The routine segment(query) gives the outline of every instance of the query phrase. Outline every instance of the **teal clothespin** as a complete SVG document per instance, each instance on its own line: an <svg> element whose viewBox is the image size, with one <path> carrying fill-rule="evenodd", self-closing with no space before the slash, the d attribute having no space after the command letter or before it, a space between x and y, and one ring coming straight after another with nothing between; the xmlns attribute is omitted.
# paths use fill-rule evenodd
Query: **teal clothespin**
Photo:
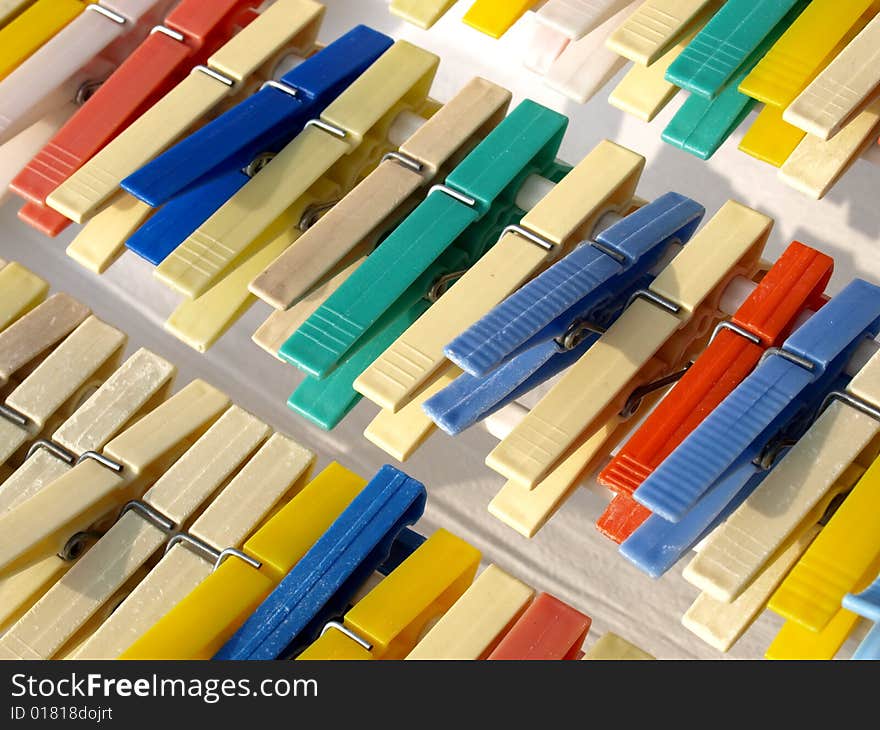
<svg viewBox="0 0 880 730"><path fill-rule="evenodd" d="M764 43L769 36L776 34L773 43L807 6L810 0L728 0L669 67L666 73L667 80L699 97L710 100L718 96L726 87L737 86L740 80L732 81L743 64L760 48L764 47L761 57L770 48Z"/></svg>
<svg viewBox="0 0 880 730"><path fill-rule="evenodd" d="M557 152L568 122L566 117L529 100L522 103L465 158L446 179L446 184L432 188L426 198L348 279L284 344L279 355L311 375L322 379L331 373L384 315L457 240L488 216L511 208L523 181L532 174L545 175L553 170Z"/></svg>
<svg viewBox="0 0 880 730"><path fill-rule="evenodd" d="M711 99L692 93L677 112L662 133L662 140L704 160L710 158L746 118L758 102L738 90L740 84L783 34L790 23L780 23L763 40L739 69L728 84L716 97Z"/></svg>

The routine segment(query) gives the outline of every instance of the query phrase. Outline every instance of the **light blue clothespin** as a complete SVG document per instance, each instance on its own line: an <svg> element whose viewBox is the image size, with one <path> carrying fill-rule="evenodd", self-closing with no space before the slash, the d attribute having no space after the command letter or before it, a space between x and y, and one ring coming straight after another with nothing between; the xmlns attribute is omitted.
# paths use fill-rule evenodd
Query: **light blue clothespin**
<svg viewBox="0 0 880 730"><path fill-rule="evenodd" d="M843 600L843 607L875 623L870 630L859 646L852 658L858 660L880 660L880 575L866 590L857 595L851 594L846 595Z"/></svg>

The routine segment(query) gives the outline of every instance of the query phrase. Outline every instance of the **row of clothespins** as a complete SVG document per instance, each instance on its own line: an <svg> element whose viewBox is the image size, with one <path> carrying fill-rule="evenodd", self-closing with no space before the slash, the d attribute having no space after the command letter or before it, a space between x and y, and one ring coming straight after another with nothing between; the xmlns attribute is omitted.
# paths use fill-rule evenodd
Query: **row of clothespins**
<svg viewBox="0 0 880 730"><path fill-rule="evenodd" d="M841 158L857 158L869 149L872 160L878 158L875 142L880 134L880 65L876 49L880 46L880 4L874 0L726 0L549 0L545 3L483 0L463 16L466 22L497 38L532 7L542 5L533 16L533 35L523 63L544 78L546 84L581 104L591 99L631 60L631 68L609 96L613 105L649 122L683 89L690 95L662 132L664 141L706 160L750 117L750 112L763 104L741 141L740 150L779 169L780 179L811 197L822 198L831 186L804 173L816 165L838 165ZM429 27L454 3L431 0L391 0L391 11L423 27Z"/></svg>
<svg viewBox="0 0 880 730"><path fill-rule="evenodd" d="M204 381L193 381L172 395L175 367L144 348L122 361L127 338L65 293L46 298L47 284L21 266L0 262L0 525L0 659L212 658L249 659L284 657L370 659L574 659L580 657L591 618L549 595L539 593L493 564L476 577L481 558L478 551L442 528L427 539L409 529L420 517L428 497L424 486L393 467L385 467L369 482L334 463L310 480L315 455L289 438L272 430ZM651 658L622 639L607 633L585 652L589 659Z"/></svg>

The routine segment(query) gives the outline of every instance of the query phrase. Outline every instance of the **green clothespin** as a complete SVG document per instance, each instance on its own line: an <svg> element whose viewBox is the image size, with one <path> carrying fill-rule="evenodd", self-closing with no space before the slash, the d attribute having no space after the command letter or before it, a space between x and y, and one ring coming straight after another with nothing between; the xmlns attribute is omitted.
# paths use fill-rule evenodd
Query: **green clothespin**
<svg viewBox="0 0 880 730"><path fill-rule="evenodd" d="M523 182L529 175L551 172L568 122L568 118L529 100L523 102L464 159L446 179L445 185L432 188L427 197L367 259L352 275L284 344L279 354L311 375L322 379L328 375L411 286L470 228L495 211L510 209Z"/></svg>
<svg viewBox="0 0 880 730"><path fill-rule="evenodd" d="M732 82L742 67L759 48L764 48L761 58L770 47L763 44L768 37L775 34L774 42L794 21L808 4L809 0L728 0L669 67L666 73L666 79L677 86L707 100L715 99L728 86L738 87L739 80Z"/></svg>
<svg viewBox="0 0 880 730"><path fill-rule="evenodd" d="M692 93L674 116L662 133L662 140L704 160L711 157L745 119L758 102L738 90L739 85L782 35L790 24L780 23L763 40L717 97L711 100Z"/></svg>

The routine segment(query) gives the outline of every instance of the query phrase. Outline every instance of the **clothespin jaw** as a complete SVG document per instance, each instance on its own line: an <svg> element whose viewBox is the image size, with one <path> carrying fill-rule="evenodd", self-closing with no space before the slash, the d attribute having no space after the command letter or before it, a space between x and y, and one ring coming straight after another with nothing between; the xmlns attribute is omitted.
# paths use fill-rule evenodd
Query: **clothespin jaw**
<svg viewBox="0 0 880 730"><path fill-rule="evenodd" d="M489 660L569 660L579 658L582 645L591 625L591 618L578 611L549 594L541 593L522 615L489 656Z"/></svg>
<svg viewBox="0 0 880 730"><path fill-rule="evenodd" d="M828 660L833 659L859 621L859 616L850 611L841 609L830 624L822 632L813 632L794 622L789 621L785 623L765 653L765 658L780 660Z"/></svg>
<svg viewBox="0 0 880 730"><path fill-rule="evenodd" d="M335 622L326 625L320 637L299 655L297 659L402 659L411 651L430 622L446 613L470 586L479 566L480 552L442 528L436 532L407 559L364 598L346 613L341 627Z"/></svg>
<svg viewBox="0 0 880 730"><path fill-rule="evenodd" d="M49 288L48 283L16 262L1 262L0 267L0 333L44 300Z"/></svg>
<svg viewBox="0 0 880 730"><path fill-rule="evenodd" d="M37 50L85 10L86 5L78 0L38 0L0 30L0 48L4 49L0 57L0 79L4 79Z"/></svg>
<svg viewBox="0 0 880 730"><path fill-rule="evenodd" d="M504 35L526 12L536 5L535 0L476 0L463 18L463 22L483 33L497 39Z"/></svg>
<svg viewBox="0 0 880 730"><path fill-rule="evenodd" d="M329 616L337 615L347 604L357 587L384 561L397 534L420 518L427 495L423 485L390 466L385 466L379 472L269 596L215 656L219 659L247 659L276 658L311 641Z"/></svg>
<svg viewBox="0 0 880 730"><path fill-rule="evenodd" d="M604 533L619 542L628 537L649 514L627 499L690 432L694 430L753 369L766 349L780 345L805 310L817 311L824 303L823 293L833 271L833 259L798 242L793 242L762 279L755 290L736 311L727 325L719 326L711 343L687 372L599 475L599 482L619 493L597 524Z"/></svg>
<svg viewBox="0 0 880 730"><path fill-rule="evenodd" d="M781 110L772 106L766 106L759 114L740 142L739 149L761 161L766 162L776 167L781 167L797 147L805 135L803 131L784 121Z"/></svg>
<svg viewBox="0 0 880 730"><path fill-rule="evenodd" d="M630 660L654 660L653 656L616 634L606 632L587 650L583 658L585 660L611 660L615 661Z"/></svg>
<svg viewBox="0 0 880 730"><path fill-rule="evenodd" d="M431 28L454 4L455 0L391 0L389 7L391 13L425 30Z"/></svg>

